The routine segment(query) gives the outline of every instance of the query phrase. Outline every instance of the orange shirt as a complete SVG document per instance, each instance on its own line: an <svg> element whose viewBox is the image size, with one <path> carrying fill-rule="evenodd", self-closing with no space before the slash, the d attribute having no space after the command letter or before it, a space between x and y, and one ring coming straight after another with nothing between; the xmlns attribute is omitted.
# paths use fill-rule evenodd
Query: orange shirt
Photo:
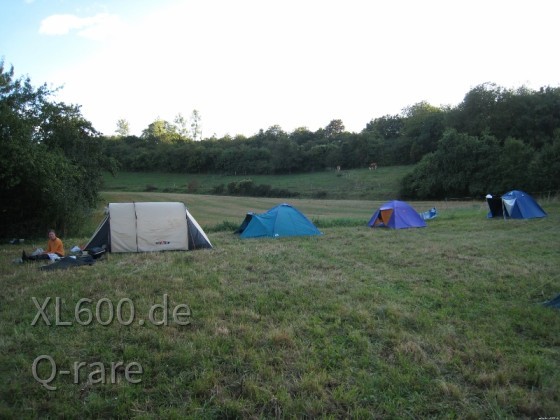
<svg viewBox="0 0 560 420"><path fill-rule="evenodd" d="M47 253L55 253L61 255L59 256L64 256L65 253L62 241L57 237L53 240L49 239L48 241L46 254Z"/></svg>

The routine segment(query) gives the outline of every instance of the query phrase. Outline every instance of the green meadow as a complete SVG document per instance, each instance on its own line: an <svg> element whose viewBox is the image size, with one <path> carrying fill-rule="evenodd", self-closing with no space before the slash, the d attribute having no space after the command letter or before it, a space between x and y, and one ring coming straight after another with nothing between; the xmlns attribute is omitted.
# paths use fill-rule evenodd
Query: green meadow
<svg viewBox="0 0 560 420"><path fill-rule="evenodd" d="M395 198L395 192L399 190L401 179L414 167L410 166L394 166L390 167L380 167L373 172L367 169L317 172L287 175L241 175L192 174L142 173L122 172L114 177L107 173L104 177L104 189L108 191L132 191L137 192L146 191L150 192L154 191L172 193L190 193L209 194L217 186L250 179L257 185L263 184L297 193L306 198L351 199L373 199L387 200Z"/></svg>
<svg viewBox="0 0 560 420"><path fill-rule="evenodd" d="M118 190L116 183L102 195L103 201L183 201L206 231L215 248L210 250L137 254L109 254L91 266L61 271L40 271L40 263L12 264L23 246L0 245L0 418L532 418L560 416L560 311L540 305L560 293L560 203L554 199L540 202L550 216L537 220L487 220L487 206L481 201L411 202L419 212L436 205L440 217L428 222L428 228L395 231L369 228L365 224L385 196L372 194L369 200L348 196L346 200L247 198L159 191L167 187L165 177L150 179L125 175L133 188ZM325 235L318 237L242 240L232 233L247 211L261 212L285 200L315 221ZM63 239L67 248L85 243L104 213L103 202L92 216L88 235ZM45 245L43 238L24 242L26 248ZM158 191L142 192L138 185L156 184ZM320 176L343 182L343 178L327 172Z"/></svg>

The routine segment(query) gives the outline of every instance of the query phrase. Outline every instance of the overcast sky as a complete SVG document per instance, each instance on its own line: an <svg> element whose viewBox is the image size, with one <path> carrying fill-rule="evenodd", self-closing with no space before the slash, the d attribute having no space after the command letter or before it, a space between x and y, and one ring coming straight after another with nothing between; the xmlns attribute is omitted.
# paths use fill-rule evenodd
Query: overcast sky
<svg viewBox="0 0 560 420"><path fill-rule="evenodd" d="M400 113L403 108L425 100L435 106L459 104L470 89L488 81L506 88L560 86L559 22L560 1L556 0L440 0L281 0L3 0L0 18L0 54L7 66L13 65L17 76L30 76L33 85L64 86L55 99L82 106L82 113L102 134L113 135L119 118L129 121L132 133L138 135L158 118L172 122L178 113L189 119L195 108L202 117L202 137L232 135L251 136L276 124L289 133L300 126L315 131L340 118L348 131L360 132L373 118Z"/></svg>

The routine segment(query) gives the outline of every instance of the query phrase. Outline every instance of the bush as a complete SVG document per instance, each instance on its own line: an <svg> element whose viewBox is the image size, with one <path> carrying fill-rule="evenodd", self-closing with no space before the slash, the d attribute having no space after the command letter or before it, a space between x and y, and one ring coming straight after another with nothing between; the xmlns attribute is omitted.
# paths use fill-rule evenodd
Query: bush
<svg viewBox="0 0 560 420"><path fill-rule="evenodd" d="M237 181L236 189L237 193L241 195L252 195L253 191L255 190L255 186L252 180L250 179L245 179L238 182Z"/></svg>
<svg viewBox="0 0 560 420"><path fill-rule="evenodd" d="M193 180L189 182L187 186L187 192L190 193L195 193L197 192L199 187L199 184L198 180Z"/></svg>
<svg viewBox="0 0 560 420"><path fill-rule="evenodd" d="M224 184L220 184L216 186L215 186L211 189L211 193L213 194L220 195L224 193L226 188Z"/></svg>
<svg viewBox="0 0 560 420"><path fill-rule="evenodd" d="M245 179L243 180L229 183L226 188L228 194L235 195L259 197L295 197L299 195L299 193L295 193L285 189L276 189L267 184L261 184L257 185L250 179ZM215 194L219 194L223 193L224 188L223 184L213 188L212 192Z"/></svg>
<svg viewBox="0 0 560 420"><path fill-rule="evenodd" d="M270 185L266 184L255 185L252 196L266 197L270 197L271 191L272 191L272 187Z"/></svg>
<svg viewBox="0 0 560 420"><path fill-rule="evenodd" d="M238 183L234 181L227 184L227 191L228 193L233 195L237 195L239 190L238 189Z"/></svg>
<svg viewBox="0 0 560 420"><path fill-rule="evenodd" d="M312 194L312 198L317 199L325 199L328 195L327 191L322 190L318 190L320 191L317 191Z"/></svg>

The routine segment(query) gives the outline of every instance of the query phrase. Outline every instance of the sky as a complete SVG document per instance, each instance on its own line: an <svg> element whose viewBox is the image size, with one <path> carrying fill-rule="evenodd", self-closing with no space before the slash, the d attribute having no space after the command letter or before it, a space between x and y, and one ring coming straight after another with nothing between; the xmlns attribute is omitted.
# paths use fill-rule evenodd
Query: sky
<svg viewBox="0 0 560 420"><path fill-rule="evenodd" d="M34 86L62 87L53 99L81 106L82 115L101 133L114 136L118 120L127 120L132 134L138 135L157 119L173 122L178 114L189 120L194 109L201 115L202 138L244 135L249 137L278 124L288 134L301 126L313 131L326 127L333 119L341 119L347 131L360 132L372 119L401 113L405 108L424 101L436 106L457 106L470 89L487 82L509 89L560 86L560 56L558 52L560 4L559 0L275 0L3 0L0 16L0 55L6 68L13 66L17 77L29 77Z"/></svg>

